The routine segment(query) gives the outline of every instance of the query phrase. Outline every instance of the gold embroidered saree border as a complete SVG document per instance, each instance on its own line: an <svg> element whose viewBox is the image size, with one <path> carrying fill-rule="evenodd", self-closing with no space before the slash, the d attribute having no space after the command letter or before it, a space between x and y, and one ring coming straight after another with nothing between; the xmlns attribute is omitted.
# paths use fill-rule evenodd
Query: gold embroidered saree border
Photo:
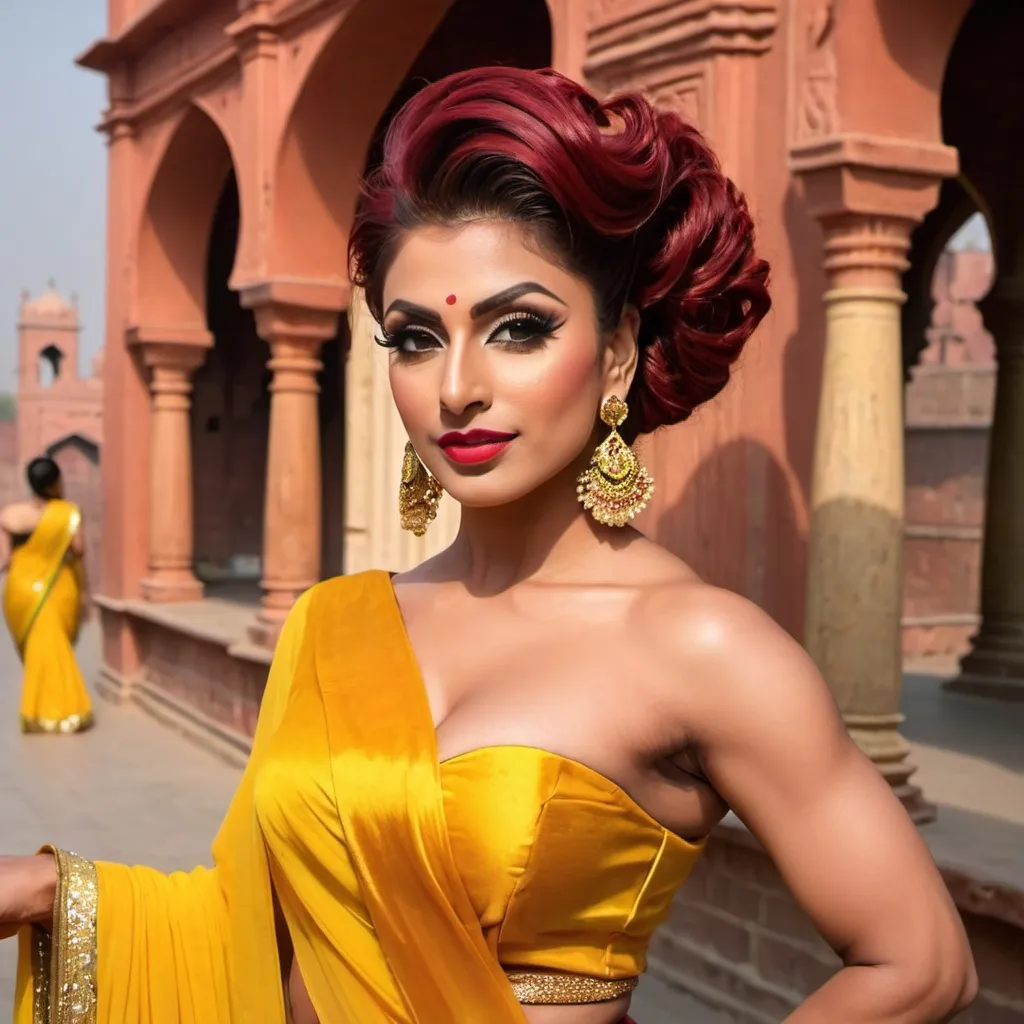
<svg viewBox="0 0 1024 1024"><path fill-rule="evenodd" d="M27 734L71 734L87 730L95 724L92 711L82 714L75 714L59 720L36 718L22 716L20 720L21 732Z"/></svg>
<svg viewBox="0 0 1024 1024"><path fill-rule="evenodd" d="M559 972L533 971L506 969L506 974L516 998L522 1005L580 1005L612 1001L630 993L637 987L639 979L635 977L620 979L599 978Z"/></svg>
<svg viewBox="0 0 1024 1024"><path fill-rule="evenodd" d="M35 929L33 962L34 976L34 1005L33 1024L97 1024L97 921L98 887L96 869L92 862L67 851L50 848L56 860L58 875L58 887L54 905L52 930L49 935L42 929Z"/></svg>

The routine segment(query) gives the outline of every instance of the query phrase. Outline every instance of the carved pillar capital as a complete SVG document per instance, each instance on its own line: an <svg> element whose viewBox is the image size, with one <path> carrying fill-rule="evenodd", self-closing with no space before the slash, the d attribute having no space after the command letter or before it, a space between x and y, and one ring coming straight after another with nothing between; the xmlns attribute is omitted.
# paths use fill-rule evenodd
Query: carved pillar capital
<svg viewBox="0 0 1024 1024"><path fill-rule="evenodd" d="M823 258L823 266L828 276L829 290L825 296L826 302L841 300L851 289L862 295L865 290L875 293L878 298L901 302L905 297L901 287L901 278L910 265L907 256L915 221L905 216L856 212L825 213L820 219L825 236Z"/></svg>
<svg viewBox="0 0 1024 1024"><path fill-rule="evenodd" d="M226 27L225 34L234 39L239 49L243 62L261 58L272 58L277 55L278 29L273 13L271 0L253 0L239 6L241 13L237 20Z"/></svg>
<svg viewBox="0 0 1024 1024"><path fill-rule="evenodd" d="M279 336L329 338L335 334L341 312L348 308L351 297L351 285L347 280L273 277L255 281L233 282L242 306L254 310L259 335L269 341Z"/></svg>
<svg viewBox="0 0 1024 1024"><path fill-rule="evenodd" d="M206 355L213 344L213 335L204 328L191 325L172 325L168 326L147 324L130 326L126 332L126 341L129 347L137 351L147 367L173 368L179 367L190 374L205 361Z"/></svg>
<svg viewBox="0 0 1024 1024"><path fill-rule="evenodd" d="M958 153L953 147L892 138L857 134L839 134L794 145L790 150L790 168L802 185L808 210L836 240L836 245L862 250L867 257L877 248L880 267L902 274L911 231L937 203L941 181L958 173ZM826 269L830 263L826 252Z"/></svg>

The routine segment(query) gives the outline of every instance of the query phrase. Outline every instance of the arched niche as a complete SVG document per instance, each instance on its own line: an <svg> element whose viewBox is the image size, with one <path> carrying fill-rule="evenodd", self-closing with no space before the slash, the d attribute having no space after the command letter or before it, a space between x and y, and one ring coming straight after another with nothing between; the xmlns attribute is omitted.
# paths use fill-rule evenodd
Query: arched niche
<svg viewBox="0 0 1024 1024"><path fill-rule="evenodd" d="M154 177L145 204L139 232L136 317L140 324L158 327L203 329L206 318L207 255L214 215L233 166L231 152L222 132L210 117L194 105L183 116L172 135Z"/></svg>
<svg viewBox="0 0 1024 1024"><path fill-rule="evenodd" d="M552 29L546 0L521 0L500 4L482 4L475 0L423 0L414 6L397 0L362 1L348 14L313 65L290 113L278 158L274 192L273 241L270 252L271 275L347 280L346 250L348 234L360 194L361 177L387 123L399 105L426 82L469 67L491 64L543 67L551 63Z"/></svg>

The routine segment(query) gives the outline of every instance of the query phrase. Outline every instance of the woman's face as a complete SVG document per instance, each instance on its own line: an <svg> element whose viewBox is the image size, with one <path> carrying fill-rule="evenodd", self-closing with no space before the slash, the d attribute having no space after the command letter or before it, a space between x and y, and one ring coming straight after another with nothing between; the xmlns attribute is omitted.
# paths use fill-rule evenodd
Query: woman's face
<svg viewBox="0 0 1024 1024"><path fill-rule="evenodd" d="M594 297L588 283L554 264L518 225L481 220L457 227L422 227L407 233L386 278L383 297L383 339L391 346L390 381L399 414L420 457L448 493L467 507L491 507L518 500L574 463L592 439L600 402L611 393L625 398L636 362L636 317L631 311L611 337L600 334Z"/></svg>

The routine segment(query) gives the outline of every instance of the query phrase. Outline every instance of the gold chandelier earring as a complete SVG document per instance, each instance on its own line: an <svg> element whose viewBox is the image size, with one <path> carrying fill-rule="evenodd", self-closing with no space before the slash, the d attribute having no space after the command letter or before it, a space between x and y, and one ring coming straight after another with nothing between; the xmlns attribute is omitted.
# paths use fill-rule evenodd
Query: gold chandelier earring
<svg viewBox="0 0 1024 1024"><path fill-rule="evenodd" d="M620 436L617 429L628 416L628 405L614 394L604 400L600 409L600 418L612 431L596 449L589 466L578 478L577 495L580 502L591 514L596 521L605 525L619 527L624 526L645 508L653 492L654 482L647 470L642 466L633 450Z"/></svg>
<svg viewBox="0 0 1024 1024"><path fill-rule="evenodd" d="M435 519L440 499L444 493L442 487L422 463L411 441L408 441L405 446L399 492L399 514L401 527L418 537L422 537L430 523Z"/></svg>

